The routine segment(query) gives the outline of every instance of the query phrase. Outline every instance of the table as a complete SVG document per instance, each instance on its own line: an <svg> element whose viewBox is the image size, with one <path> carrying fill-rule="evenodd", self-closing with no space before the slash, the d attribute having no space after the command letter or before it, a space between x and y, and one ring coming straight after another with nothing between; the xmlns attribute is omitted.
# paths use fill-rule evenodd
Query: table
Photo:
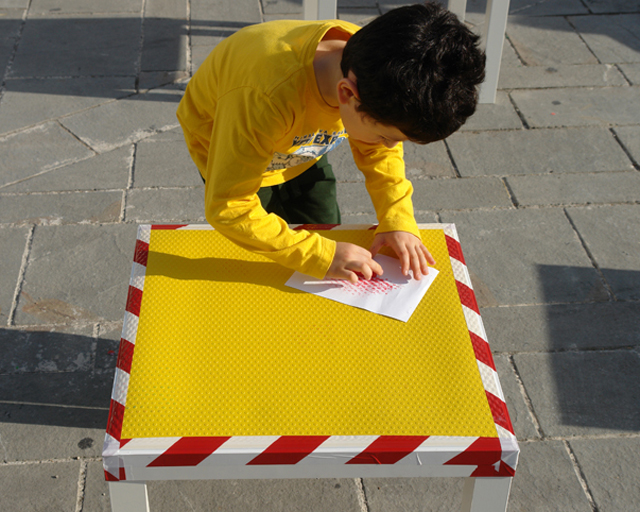
<svg viewBox="0 0 640 512"><path fill-rule="evenodd" d="M466 477L462 511L505 511L519 452L454 224L420 225L422 237L437 261L438 276L407 324L399 321L295 290L284 285L292 272L259 255L244 251L207 225L145 225L139 226L103 454L104 467L114 512L149 510L146 481L185 479L393 477ZM319 231L324 237L370 246L375 227L359 225L323 226L311 225L296 227Z"/></svg>

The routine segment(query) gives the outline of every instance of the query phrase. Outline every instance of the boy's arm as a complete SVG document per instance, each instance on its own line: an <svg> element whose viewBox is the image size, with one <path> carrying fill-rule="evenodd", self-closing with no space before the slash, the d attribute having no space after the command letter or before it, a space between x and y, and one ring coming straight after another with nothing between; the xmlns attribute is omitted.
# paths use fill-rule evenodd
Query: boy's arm
<svg viewBox="0 0 640 512"><path fill-rule="evenodd" d="M372 255L376 254L381 247L388 246L392 248L400 260L403 272L405 276L410 268L413 272L414 277L419 279L428 273L428 264L434 265L435 261L422 242L414 216L411 198L413 191L410 181L406 180L402 148L402 143L391 149L379 144L370 144L349 140L355 162L364 175L366 186L375 208L379 223L371 250Z"/></svg>
<svg viewBox="0 0 640 512"><path fill-rule="evenodd" d="M283 219L264 210L257 195L265 170L271 161L275 145L274 138L287 133L287 127L282 115L268 100L251 89L244 88L233 91L218 101L213 129L214 136L210 142L209 153L205 175L205 214L210 224L239 246L267 257L284 266L318 278L324 278L334 258L336 242L304 230L292 231Z"/></svg>

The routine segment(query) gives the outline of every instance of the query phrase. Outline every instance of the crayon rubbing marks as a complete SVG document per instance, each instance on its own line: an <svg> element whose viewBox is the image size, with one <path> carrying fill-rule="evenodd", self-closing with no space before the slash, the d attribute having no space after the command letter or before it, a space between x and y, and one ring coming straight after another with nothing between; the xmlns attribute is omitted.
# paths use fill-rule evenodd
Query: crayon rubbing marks
<svg viewBox="0 0 640 512"><path fill-rule="evenodd" d="M399 285L390 282L377 276L373 276L370 280L363 279L359 279L357 283L344 282L343 286L345 291L352 295L374 295L387 294L393 290L398 289Z"/></svg>

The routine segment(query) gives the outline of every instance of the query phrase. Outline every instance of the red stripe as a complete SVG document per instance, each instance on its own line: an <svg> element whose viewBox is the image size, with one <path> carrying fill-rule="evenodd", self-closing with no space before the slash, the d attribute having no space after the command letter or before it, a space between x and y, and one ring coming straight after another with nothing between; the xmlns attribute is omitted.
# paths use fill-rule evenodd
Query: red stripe
<svg viewBox="0 0 640 512"><path fill-rule="evenodd" d="M495 465L483 466L478 466L473 472L470 476L473 477L511 477L515 476L515 470L503 462L501 460L498 465L498 469L497 471Z"/></svg>
<svg viewBox="0 0 640 512"><path fill-rule="evenodd" d="M455 239L449 235L445 235L445 239L450 257L455 259L466 265L462 251L461 244Z"/></svg>
<svg viewBox="0 0 640 512"><path fill-rule="evenodd" d="M281 436L259 455L249 462L248 465L265 465L282 464L291 465L297 463L309 455L330 436Z"/></svg>
<svg viewBox="0 0 640 512"><path fill-rule="evenodd" d="M119 441L120 439L122 429L122 425L125 408L122 404L112 399L111 399L109 415L107 427L106 431L110 436Z"/></svg>
<svg viewBox="0 0 640 512"><path fill-rule="evenodd" d="M129 286L126 308L126 312L127 311L139 317L140 315L140 309L142 298L143 292L139 289L133 286Z"/></svg>
<svg viewBox="0 0 640 512"><path fill-rule="evenodd" d="M469 331L474 352L477 359L494 370L496 370L494 361L491 352L489 345L485 340L471 331Z"/></svg>
<svg viewBox="0 0 640 512"><path fill-rule="evenodd" d="M151 225L151 229L154 230L174 230L179 229L183 227L188 226L188 224L153 224L155 225Z"/></svg>
<svg viewBox="0 0 640 512"><path fill-rule="evenodd" d="M124 481L126 480L126 476L125 469L124 467L120 467L119 472L119 477L120 481Z"/></svg>
<svg viewBox="0 0 640 512"><path fill-rule="evenodd" d="M131 373L131 366L134 348L134 345L125 339L121 338L119 350L118 354L118 358L116 366L127 373Z"/></svg>
<svg viewBox="0 0 640 512"><path fill-rule="evenodd" d="M107 471L106 470L104 471L105 475L105 479L107 482L112 481L119 481L119 479L118 478Z"/></svg>
<svg viewBox="0 0 640 512"><path fill-rule="evenodd" d="M329 230L334 228L339 224L303 224L293 229L298 230Z"/></svg>
<svg viewBox="0 0 640 512"><path fill-rule="evenodd" d="M132 439L121 439L120 442L120 448L124 447L125 445L129 443Z"/></svg>
<svg viewBox="0 0 640 512"><path fill-rule="evenodd" d="M468 307L474 311L479 314L479 310L475 297L474 290L456 279L456 283L461 302L464 305Z"/></svg>
<svg viewBox="0 0 640 512"><path fill-rule="evenodd" d="M495 423L504 428L511 433L514 434L514 430L508 412L505 402L488 391L486 391L487 398Z"/></svg>
<svg viewBox="0 0 640 512"><path fill-rule="evenodd" d="M445 463L445 465L459 465L482 466L490 466L500 461L502 454L502 450L500 441L498 437L493 438L481 437L475 441L464 451Z"/></svg>
<svg viewBox="0 0 640 512"><path fill-rule="evenodd" d="M139 239L136 241L136 245L134 255L134 262L146 267L147 265L147 261L149 249L149 244Z"/></svg>
<svg viewBox="0 0 640 512"><path fill-rule="evenodd" d="M413 452L430 436L380 436L361 453L346 463L349 464L394 464Z"/></svg>
<svg viewBox="0 0 640 512"><path fill-rule="evenodd" d="M161 455L149 464L148 467L187 466L196 466L214 452L227 441L230 437L182 437Z"/></svg>

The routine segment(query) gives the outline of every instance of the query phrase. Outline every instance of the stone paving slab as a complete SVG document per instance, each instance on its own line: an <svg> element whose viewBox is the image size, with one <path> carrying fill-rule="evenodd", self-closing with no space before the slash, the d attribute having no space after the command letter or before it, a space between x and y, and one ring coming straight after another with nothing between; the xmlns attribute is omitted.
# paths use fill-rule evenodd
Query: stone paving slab
<svg viewBox="0 0 640 512"><path fill-rule="evenodd" d="M592 509L582 489L568 454L562 443L558 441L548 441L544 442L520 442L520 456L517 470L513 481L509 503L509 511L518 512L591 512Z"/></svg>
<svg viewBox="0 0 640 512"><path fill-rule="evenodd" d="M508 95L504 92L498 91L496 97L496 102L493 104L479 104L474 115L470 117L460 129L461 132L468 131L522 129L523 125L521 120L511 102Z"/></svg>
<svg viewBox="0 0 640 512"><path fill-rule="evenodd" d="M516 436L519 440L530 439L539 439L540 435L536 430L529 411L524 399L512 364L508 357L504 355L496 355L494 360L499 377L502 390L504 394L508 409L510 418L512 422Z"/></svg>
<svg viewBox="0 0 640 512"><path fill-rule="evenodd" d="M511 15L525 16L553 16L573 14L589 14L588 10L580 0L556 0L552 1L540 0L511 0L509 6L509 11Z"/></svg>
<svg viewBox="0 0 640 512"><path fill-rule="evenodd" d="M530 66L551 66L573 64L598 64L598 61L566 19L562 17L528 17L510 16L507 25L507 34L511 43L524 63Z"/></svg>
<svg viewBox="0 0 640 512"><path fill-rule="evenodd" d="M101 459L96 461L90 461L87 463L86 476L83 500L82 512L112 512L110 503L108 485L106 481L102 461Z"/></svg>
<svg viewBox="0 0 640 512"><path fill-rule="evenodd" d="M71 225L35 228L29 263L25 276L16 316L16 325L41 324L58 324L94 322L102 318L113 321L120 321L123 317L137 228L133 225Z"/></svg>
<svg viewBox="0 0 640 512"><path fill-rule="evenodd" d="M133 161L133 147L126 146L121 148L74 163L69 164L35 176L17 183L0 189L1 193L27 192L68 191L118 189L124 189L128 186L129 177Z"/></svg>
<svg viewBox="0 0 640 512"><path fill-rule="evenodd" d="M601 348L622 348L640 345L640 303L603 302L598 303L533 306L501 307L483 308L481 313L493 353L540 352L548 351L591 350Z"/></svg>
<svg viewBox="0 0 640 512"><path fill-rule="evenodd" d="M35 175L44 171L65 165L94 155L96 154L56 123L47 123L18 133L0 138L0 149L3 155L0 161L0 187Z"/></svg>
<svg viewBox="0 0 640 512"><path fill-rule="evenodd" d="M48 512L54 510L74 510L76 504L77 484L80 468L80 461L20 465L0 466L0 509L8 511Z"/></svg>
<svg viewBox="0 0 640 512"><path fill-rule="evenodd" d="M599 511L606 512L613 512L625 510L634 510L640 501L640 484L637 478L637 473L632 469L640 467L640 438L601 439L588 440L584 439L571 440L570 445L583 472Z"/></svg>
<svg viewBox="0 0 640 512"><path fill-rule="evenodd" d="M619 64L619 67L625 75L628 80L634 85L640 85L640 64Z"/></svg>
<svg viewBox="0 0 640 512"><path fill-rule="evenodd" d="M637 124L640 117L640 87L635 87L623 88L562 88L546 90L512 91L511 96L531 127L544 127L606 125L610 124L627 125Z"/></svg>
<svg viewBox="0 0 640 512"><path fill-rule="evenodd" d="M173 85L152 90L147 93L108 103L78 114L61 119L61 123L79 138L99 153L103 153L121 146L176 127L178 123L175 112L182 96L185 85Z"/></svg>
<svg viewBox="0 0 640 512"><path fill-rule="evenodd" d="M635 171L619 172L579 174L569 174L525 176L508 176L506 180L517 204L525 206L548 205L596 204L633 202L637 200L640 187L640 173Z"/></svg>
<svg viewBox="0 0 640 512"><path fill-rule="evenodd" d="M197 512L208 512L212 510L222 510L230 512L244 512L248 510L258 510L266 512L283 512L293 510L311 510L321 512L343 511L348 512L359 512L361 508L358 503L354 481L346 479L294 479L292 480L232 480L149 482L148 486L150 507L154 512L174 512L178 510L187 510Z"/></svg>
<svg viewBox="0 0 640 512"><path fill-rule="evenodd" d="M640 411L637 406L640 400L640 354L631 350L623 350L521 354L514 355L515 363L543 432L547 436L567 437L580 435L625 434L637 433L640 428Z"/></svg>
<svg viewBox="0 0 640 512"><path fill-rule="evenodd" d="M92 368L95 348L95 340L92 336L93 326L75 329L71 333L63 332L31 331L0 329L0 352L4 355L0 362L0 374L88 371Z"/></svg>
<svg viewBox="0 0 640 512"><path fill-rule="evenodd" d="M175 189L135 189L128 192L125 210L125 218L126 222L147 223L176 222L206 222L204 208L204 186Z"/></svg>
<svg viewBox="0 0 640 512"><path fill-rule="evenodd" d="M636 166L640 166L640 126L632 126L628 127L616 127L615 132L627 151L628 151Z"/></svg>
<svg viewBox="0 0 640 512"><path fill-rule="evenodd" d="M627 82L623 75L615 66L604 64L596 65L573 65L502 67L498 85L499 89L527 89L569 87L580 87L625 86Z"/></svg>
<svg viewBox="0 0 640 512"><path fill-rule="evenodd" d="M601 63L640 62L640 14L629 14L627 15L570 17L569 21L574 25L588 46Z"/></svg>
<svg viewBox="0 0 640 512"><path fill-rule="evenodd" d="M95 223L106 222L117 222L121 215L123 194L119 191L111 192L71 193L20 195L0 195L5 208L0 211L0 223L32 224L43 225L56 225L85 222Z"/></svg>
<svg viewBox="0 0 640 512"><path fill-rule="evenodd" d="M28 228L0 228L0 320L3 325L7 325L8 318L11 310L12 304L24 253L27 244Z"/></svg>
<svg viewBox="0 0 640 512"><path fill-rule="evenodd" d="M250 0L236 0L232 2L207 2L199 1L191 3L191 15L192 27L207 26L214 26L219 22L230 22L238 28L247 23L258 23L262 21L261 18L260 3ZM265 13L268 6L264 5Z"/></svg>
<svg viewBox="0 0 640 512"><path fill-rule="evenodd" d="M43 79L17 79L7 80L0 110L0 133L10 132L39 123L86 109L107 101L131 95L135 92L135 77L113 77L85 78Z"/></svg>
<svg viewBox="0 0 640 512"><path fill-rule="evenodd" d="M108 408L100 409L91 409L68 407L42 406L27 404L0 404L0 413L2 417L0 424L0 433L3 441L4 461L37 461L44 460L95 457L101 456L105 429L108 418ZM17 379L16 384L22 384Z"/></svg>
<svg viewBox="0 0 640 512"><path fill-rule="evenodd" d="M199 172L191 158L181 133L177 140L157 140L155 136L140 142L136 145L135 170L133 184L134 188L145 187L187 187L202 186L203 183Z"/></svg>
<svg viewBox="0 0 640 512"><path fill-rule="evenodd" d="M637 0L584 0L586 4L592 12L597 13L627 12L633 12L638 10L638 5Z"/></svg>
<svg viewBox="0 0 640 512"><path fill-rule="evenodd" d="M100 0L64 0L64 2L57 0L33 0L30 5L29 16L36 16L40 15L45 16L61 16L82 13L88 14L99 13L139 13L141 10L141 4L140 0L111 0L107 3Z"/></svg>
<svg viewBox="0 0 640 512"><path fill-rule="evenodd" d="M631 170L633 166L612 134L606 128L596 127L574 129L532 130L522 130L498 132L464 133L457 133L447 139L448 146L461 176L511 175L574 172L589 172Z"/></svg>
<svg viewBox="0 0 640 512"><path fill-rule="evenodd" d="M616 296L622 300L640 300L640 294L640 241L640 205L630 205L608 206L599 207L569 208L567 212Z"/></svg>
<svg viewBox="0 0 640 512"><path fill-rule="evenodd" d="M508 208L513 206L507 189L501 179L495 178L480 177L478 178L466 178L419 180L413 181L414 191L413 201L415 210L454 210L503 207Z"/></svg>
<svg viewBox="0 0 640 512"><path fill-rule="evenodd" d="M27 19L16 55L9 73L9 77L47 77L113 75L135 75L137 67L141 25L141 18L135 17L114 16L110 17L93 16L38 19Z"/></svg>
<svg viewBox="0 0 640 512"><path fill-rule="evenodd" d="M186 4L177 4L184 8L184 12L178 14L176 18L146 17L144 23L144 43L141 58L141 71L148 71L187 70L187 63L188 31L186 24Z"/></svg>
<svg viewBox="0 0 640 512"><path fill-rule="evenodd" d="M369 478L362 480L369 512L384 512L415 511L425 512L456 511L460 509L462 502L462 488L464 484L464 478Z"/></svg>
<svg viewBox="0 0 640 512"><path fill-rule="evenodd" d="M456 223L468 267L484 282L500 305L532 304L584 301L593 296L594 290L601 290L603 286L597 272L593 267L578 238L562 211L551 209L514 210L461 212L443 212L440 221Z"/></svg>

